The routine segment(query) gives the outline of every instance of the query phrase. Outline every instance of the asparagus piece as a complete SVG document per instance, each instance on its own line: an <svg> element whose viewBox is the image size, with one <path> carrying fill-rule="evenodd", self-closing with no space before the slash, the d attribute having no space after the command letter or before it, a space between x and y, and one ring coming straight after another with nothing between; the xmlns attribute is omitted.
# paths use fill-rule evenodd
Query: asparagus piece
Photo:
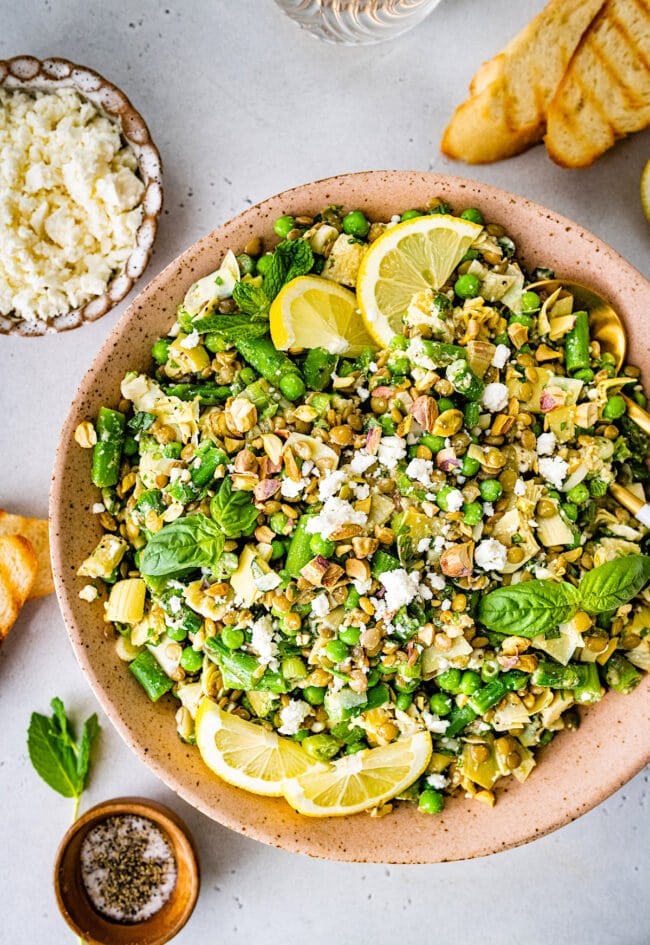
<svg viewBox="0 0 650 945"><path fill-rule="evenodd" d="M634 665L624 656L621 653L615 652L606 663L604 669L605 678L609 687L622 694L627 695L631 693L641 681L642 675Z"/></svg>

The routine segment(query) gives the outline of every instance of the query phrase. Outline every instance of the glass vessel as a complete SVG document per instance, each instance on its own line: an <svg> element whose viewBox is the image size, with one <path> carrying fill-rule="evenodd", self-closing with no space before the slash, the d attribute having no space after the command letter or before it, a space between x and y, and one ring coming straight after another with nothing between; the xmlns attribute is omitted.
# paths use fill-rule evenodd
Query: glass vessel
<svg viewBox="0 0 650 945"><path fill-rule="evenodd" d="M303 29L328 42L349 45L372 44L395 38L416 26L436 7L440 0L275 0L279 7Z"/></svg>

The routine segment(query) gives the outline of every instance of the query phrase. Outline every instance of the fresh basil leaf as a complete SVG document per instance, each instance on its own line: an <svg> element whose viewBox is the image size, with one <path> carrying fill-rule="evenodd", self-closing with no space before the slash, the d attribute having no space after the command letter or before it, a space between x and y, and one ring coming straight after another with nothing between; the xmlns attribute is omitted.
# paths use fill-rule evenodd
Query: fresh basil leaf
<svg viewBox="0 0 650 945"><path fill-rule="evenodd" d="M217 567L224 545L224 534L215 522L202 513L192 515L180 518L166 525L152 536L140 556L138 569L144 574L150 576L162 576L197 568L213 569Z"/></svg>
<svg viewBox="0 0 650 945"><path fill-rule="evenodd" d="M64 796L78 798L84 789L89 769L91 746L99 731L98 719L94 714L85 722L80 743L77 744L63 705L60 699L56 698L50 703L54 714L51 718L38 713L32 713L27 736L28 751L31 762L39 776L53 789Z"/></svg>
<svg viewBox="0 0 650 945"><path fill-rule="evenodd" d="M313 254L309 243L301 238L296 240L280 242L273 253L271 264L263 279L263 289L267 298L272 301L286 283L299 276L304 275L310 271L314 262Z"/></svg>
<svg viewBox="0 0 650 945"><path fill-rule="evenodd" d="M201 334L208 333L216 333L222 336L226 342L233 343L243 339L250 340L262 337L268 333L268 325L267 321L254 320L248 315L235 313L230 315L215 314L206 316L193 322L193 328Z"/></svg>
<svg viewBox="0 0 650 945"><path fill-rule="evenodd" d="M496 589L482 598L479 608L479 619L488 629L503 634L520 636L530 638L544 634L570 619L579 610L579 596L575 587L567 582L556 582L549 580L534 580L527 582Z"/></svg>
<svg viewBox="0 0 650 945"><path fill-rule="evenodd" d="M650 579L650 555L632 554L605 563L588 572L582 579L579 586L580 606L590 614L598 614L615 609L633 599L644 587Z"/></svg>
<svg viewBox="0 0 650 945"><path fill-rule="evenodd" d="M264 318L268 318L268 314L270 303L268 298L262 288L251 283L241 281L235 284L232 297L241 311L255 319Z"/></svg>
<svg viewBox="0 0 650 945"><path fill-rule="evenodd" d="M248 493L244 491L233 490L231 478L225 478L218 492L210 502L210 513L228 539L232 539L250 535L256 526L259 511L252 502Z"/></svg>

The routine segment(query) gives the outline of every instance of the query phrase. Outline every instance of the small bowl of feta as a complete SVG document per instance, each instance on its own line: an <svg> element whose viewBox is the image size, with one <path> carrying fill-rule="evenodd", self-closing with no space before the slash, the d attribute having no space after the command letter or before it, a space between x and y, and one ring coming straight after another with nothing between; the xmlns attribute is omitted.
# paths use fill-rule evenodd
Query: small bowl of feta
<svg viewBox="0 0 650 945"><path fill-rule="evenodd" d="M161 158L143 118L117 87L92 70L60 58L37 59L28 55L0 61L0 290L0 334L35 336L68 330L102 317L126 296L149 263L163 199Z"/></svg>

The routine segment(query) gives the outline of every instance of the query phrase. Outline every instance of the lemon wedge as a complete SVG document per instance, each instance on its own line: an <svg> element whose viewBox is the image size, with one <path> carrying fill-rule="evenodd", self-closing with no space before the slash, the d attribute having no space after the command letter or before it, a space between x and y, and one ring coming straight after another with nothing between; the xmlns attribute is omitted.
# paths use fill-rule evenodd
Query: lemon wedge
<svg viewBox="0 0 650 945"><path fill-rule="evenodd" d="M362 316L368 331L379 345L386 346L394 335L402 332L403 324L402 320L414 295L428 288L437 290L443 286L470 246L481 232L482 226L460 218L442 214L420 217L406 221L390 228L372 244L362 259L357 280L357 295Z"/></svg>
<svg viewBox="0 0 650 945"><path fill-rule="evenodd" d="M642 205L646 218L650 223L650 159L646 164L642 173L641 180L641 199Z"/></svg>
<svg viewBox="0 0 650 945"><path fill-rule="evenodd" d="M368 347L377 347L368 333L359 312L357 298L353 292L328 279L316 276L300 276L285 285L273 302L270 309L270 328L273 344L280 350L296 347L310 348L321 347L333 354L355 357Z"/></svg>
<svg viewBox="0 0 650 945"><path fill-rule="evenodd" d="M332 763L311 769L286 782L283 796L301 814L314 817L351 815L371 808L390 800L414 782L426 769L432 753L431 735L424 731L385 746L364 750L341 758Z"/></svg>
<svg viewBox="0 0 650 945"><path fill-rule="evenodd" d="M204 697L199 706L196 717L196 742L204 762L216 774L228 783L256 794L270 796L282 796L286 780L296 777L320 765L314 762L298 744L264 728L220 709L214 701Z"/></svg>

